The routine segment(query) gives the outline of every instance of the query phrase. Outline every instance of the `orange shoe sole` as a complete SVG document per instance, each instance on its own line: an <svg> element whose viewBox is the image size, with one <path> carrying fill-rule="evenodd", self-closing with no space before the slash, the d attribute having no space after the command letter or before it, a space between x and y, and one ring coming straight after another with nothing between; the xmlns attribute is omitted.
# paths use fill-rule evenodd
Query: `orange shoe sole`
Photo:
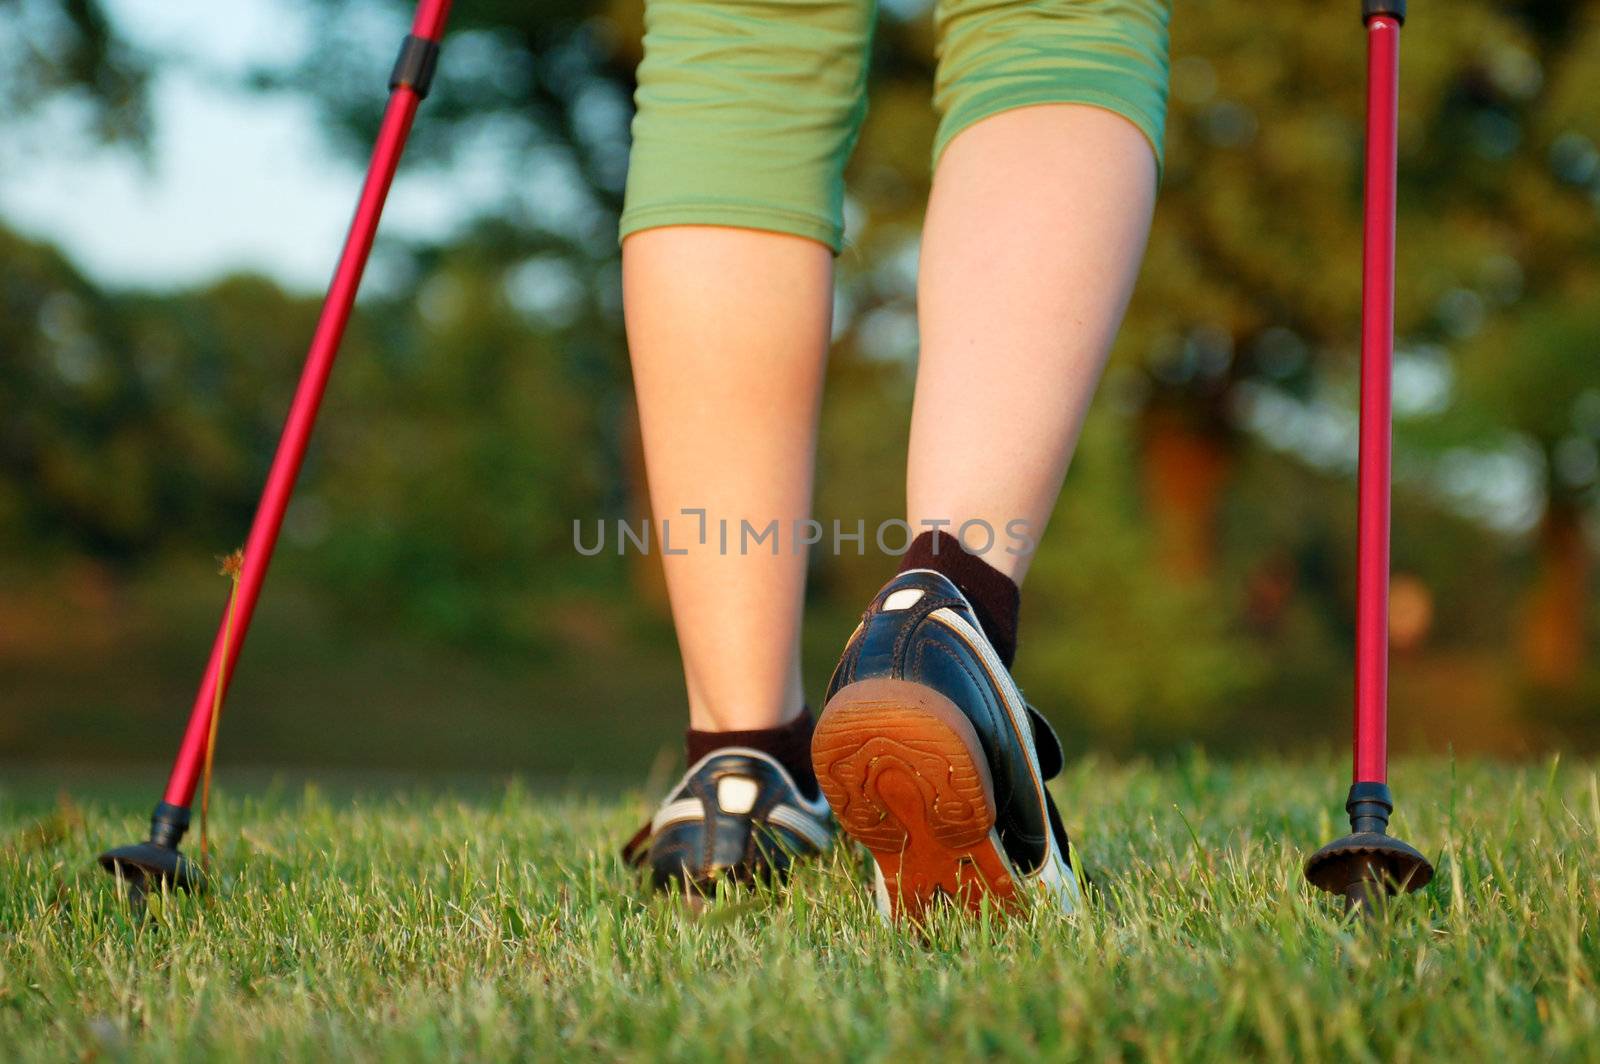
<svg viewBox="0 0 1600 1064"><path fill-rule="evenodd" d="M996 809L991 774L974 728L954 703L932 688L905 680L882 678L856 682L841 689L828 702L815 728L811 754L819 784L841 827L871 852L886 881L892 917L920 920L930 907L948 900L975 913L987 897L991 905L1007 911L1021 907L1020 888L995 833Z"/></svg>

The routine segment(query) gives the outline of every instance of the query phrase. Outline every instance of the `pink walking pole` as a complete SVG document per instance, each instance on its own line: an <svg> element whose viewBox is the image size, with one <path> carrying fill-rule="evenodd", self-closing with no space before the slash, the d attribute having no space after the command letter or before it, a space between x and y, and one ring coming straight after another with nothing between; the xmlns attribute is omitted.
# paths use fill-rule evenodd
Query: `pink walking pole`
<svg viewBox="0 0 1600 1064"><path fill-rule="evenodd" d="M102 853L99 861L107 871L143 886L146 878L187 889L201 885L199 869L176 849L189 824L189 809L203 765L219 681L231 680L261 589L373 243L385 201L419 105L429 89L451 0L419 0L411 32L405 39L389 80L390 94L355 214L336 268L244 548L231 636L225 622L219 628L163 798L154 811L149 841Z"/></svg>
<svg viewBox="0 0 1600 1064"><path fill-rule="evenodd" d="M1386 833L1394 801L1387 785L1387 658L1391 475L1391 377L1392 373L1399 57L1399 41L1406 0L1363 0L1368 51L1358 498L1358 576L1353 763L1353 781L1346 803L1353 833L1321 848L1306 862L1305 875L1318 888L1343 896L1349 905L1367 905L1399 890L1415 891L1432 879L1433 867L1418 851Z"/></svg>

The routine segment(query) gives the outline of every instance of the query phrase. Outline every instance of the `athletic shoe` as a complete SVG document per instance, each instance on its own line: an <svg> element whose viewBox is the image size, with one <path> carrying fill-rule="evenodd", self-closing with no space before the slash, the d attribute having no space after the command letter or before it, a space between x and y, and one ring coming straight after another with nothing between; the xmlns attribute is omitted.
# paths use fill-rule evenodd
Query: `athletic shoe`
<svg viewBox="0 0 1600 1064"><path fill-rule="evenodd" d="M631 866L648 866L656 888L683 891L697 897L714 895L717 880L724 878L743 883L783 881L795 859L813 856L825 851L833 842L834 826L826 800L806 798L787 771L773 757L748 747L729 747L713 751L691 766L651 819L624 848L623 857Z"/></svg>
<svg viewBox="0 0 1600 1064"><path fill-rule="evenodd" d="M1059 773L1064 761L1061 743L1046 720L1026 703L980 627L970 603L950 580L933 570L917 569L900 573L881 590L850 639L829 686L827 702L813 737L813 761L820 787L844 831L867 847L875 859L876 900L885 916L919 920L937 899L947 898L974 912L987 900L998 909L1014 911L1033 898L1072 912L1082 896L1071 862L1071 846L1045 782Z"/></svg>

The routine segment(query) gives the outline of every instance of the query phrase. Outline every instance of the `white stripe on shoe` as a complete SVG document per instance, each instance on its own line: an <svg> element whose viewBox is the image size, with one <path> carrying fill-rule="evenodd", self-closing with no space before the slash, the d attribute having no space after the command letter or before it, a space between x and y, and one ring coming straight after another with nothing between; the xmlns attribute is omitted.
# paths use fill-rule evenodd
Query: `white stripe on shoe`
<svg viewBox="0 0 1600 1064"><path fill-rule="evenodd" d="M651 821L651 834L658 833L672 824L689 821L705 820L705 809L700 799L691 797L668 802L659 807Z"/></svg>
<svg viewBox="0 0 1600 1064"><path fill-rule="evenodd" d="M766 816L766 820L771 824L788 830L798 835L819 850L826 850L831 842L831 834L812 817L787 804L780 804L773 807Z"/></svg>
<svg viewBox="0 0 1600 1064"><path fill-rule="evenodd" d="M832 834L825 825L832 815L830 806L820 792L814 800L803 793L783 765L766 753L749 747L732 746L717 749L707 754L687 770L670 793L680 793L709 760L730 754L762 760L777 772L788 787L791 800L775 806L765 819L795 833L820 850L826 850L832 843ZM735 775L718 780L717 801L722 812L737 815L749 814L757 796L755 780ZM658 808L651 821L651 831L654 835L672 824L706 819L707 811L699 797L686 797L667 801Z"/></svg>

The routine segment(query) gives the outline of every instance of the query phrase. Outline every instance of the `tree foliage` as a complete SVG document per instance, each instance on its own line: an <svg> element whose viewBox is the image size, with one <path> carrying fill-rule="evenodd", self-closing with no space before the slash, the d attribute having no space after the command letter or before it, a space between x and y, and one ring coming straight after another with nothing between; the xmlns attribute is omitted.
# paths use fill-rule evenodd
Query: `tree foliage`
<svg viewBox="0 0 1600 1064"><path fill-rule="evenodd" d="M1354 410L1359 304L1363 40L1354 5L1342 0L1250 9L1200 0L1177 7L1165 180L1144 274L1045 551L1030 578L1021 673L1036 701L1059 706L1077 734L1117 746L1259 736L1338 733L1352 639ZM460 4L407 165L458 174L483 166L502 180L450 237L429 245L382 245L392 284L363 303L344 354L286 539L349 609L397 613L427 632L525 648L558 639L537 604L562 595L659 600L649 568L616 560L574 565L570 521L643 514L620 311L616 240L641 10L620 0ZM1593 701L1593 585L1600 405L1600 2L1463 3L1415 9L1404 34L1398 299L1396 564L1427 619L1407 659L1423 714L1446 720L1461 677L1533 677ZM159 298L99 291L51 249L6 237L0 288L0 520L18 544L66 546L135 564L169 550L223 550L242 534L315 313L314 303L245 277ZM915 266L931 136L932 28L928 7L906 2L882 11L868 122L854 160L818 486L819 517L874 522L899 515L915 335ZM382 79L410 6L397 0L308 3L316 44L293 68L258 72L262 89L310 94L335 142L364 155L382 105ZM6 71L5 86L59 79L100 102L111 128L138 133L143 74L90 3L51 8L71 43ZM870 554L817 557L813 593L820 617L847 616L882 577L885 561ZM1528 616L1520 641L1506 618Z"/></svg>

